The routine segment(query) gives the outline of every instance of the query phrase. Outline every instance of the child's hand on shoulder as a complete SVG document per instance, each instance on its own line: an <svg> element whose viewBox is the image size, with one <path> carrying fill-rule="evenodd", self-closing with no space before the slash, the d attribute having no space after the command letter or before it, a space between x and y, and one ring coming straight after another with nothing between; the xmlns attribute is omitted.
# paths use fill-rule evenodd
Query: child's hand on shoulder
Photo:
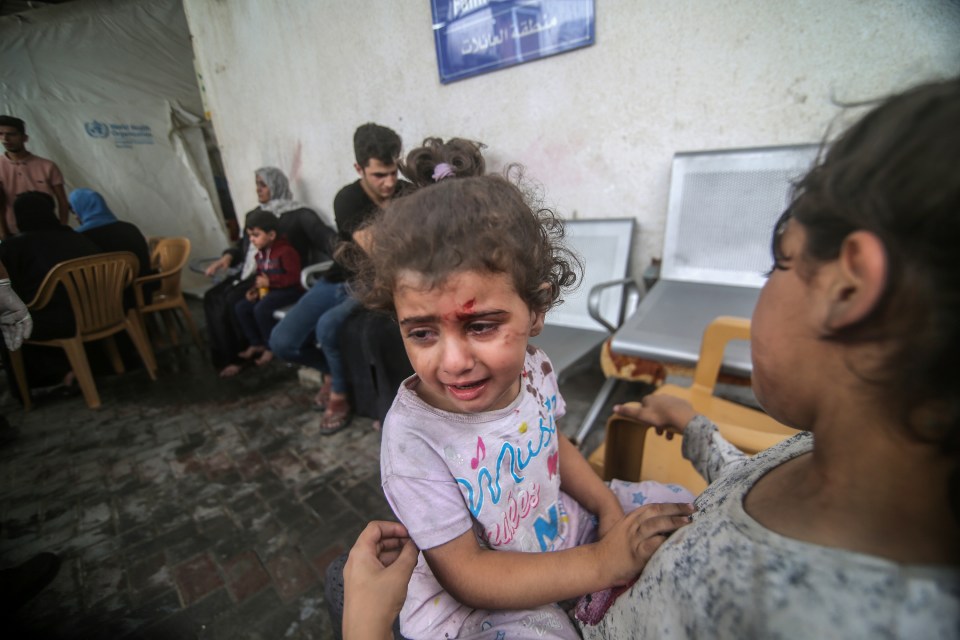
<svg viewBox="0 0 960 640"><path fill-rule="evenodd" d="M598 521L598 540L606 536L608 532L612 530L617 523L624 518L624 511L619 501L615 497L610 505L605 509L596 514Z"/></svg>
<svg viewBox="0 0 960 640"><path fill-rule="evenodd" d="M642 506L628 514L613 526L610 532L597 543L602 569L611 579L611 586L621 586L626 584L641 572L653 554L672 532L690 523L690 517L694 510L692 505L686 504L660 503Z"/></svg>
<svg viewBox="0 0 960 640"><path fill-rule="evenodd" d="M651 394L646 396L639 402L632 402L614 406L613 410L616 414L634 419L654 426L658 434L663 434L666 430L668 439L672 438L673 433L682 434L686 426L697 414L689 403L682 399L666 395Z"/></svg>

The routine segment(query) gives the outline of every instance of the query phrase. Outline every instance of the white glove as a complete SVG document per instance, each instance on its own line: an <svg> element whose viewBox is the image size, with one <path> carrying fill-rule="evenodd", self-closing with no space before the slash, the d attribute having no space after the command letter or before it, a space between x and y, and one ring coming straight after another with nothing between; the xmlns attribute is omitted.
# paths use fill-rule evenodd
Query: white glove
<svg viewBox="0 0 960 640"><path fill-rule="evenodd" d="M11 352L19 349L23 341L29 338L32 332L33 323L26 306L13 289L9 279L0 279L0 328L7 347Z"/></svg>

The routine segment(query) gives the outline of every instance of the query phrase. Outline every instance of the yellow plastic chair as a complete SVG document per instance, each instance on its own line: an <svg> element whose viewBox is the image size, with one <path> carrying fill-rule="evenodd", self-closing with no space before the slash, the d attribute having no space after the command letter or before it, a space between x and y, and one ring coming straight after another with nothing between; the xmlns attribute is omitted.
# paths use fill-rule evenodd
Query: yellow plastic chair
<svg viewBox="0 0 960 640"><path fill-rule="evenodd" d="M26 344L64 349L88 407L97 408L101 403L85 352L84 343L104 338L114 372L124 373L124 366L113 337L116 333L126 330L134 344L152 380L156 380L156 362L135 311L125 312L123 302L123 292L131 283L139 267L138 258L131 252L112 252L61 262L52 269L41 284L35 298L27 306L33 312L43 309L49 304L57 288L62 285L68 295L76 324L76 332L72 337L44 340L26 340ZM26 412L32 407L21 350L11 352L11 363Z"/></svg>
<svg viewBox="0 0 960 640"><path fill-rule="evenodd" d="M719 375L724 350L729 340L749 340L750 320L722 315L712 321L705 331L691 388L686 388L666 383L653 393L669 395L687 400L696 411L716 423L722 436L750 456L799 432L776 421L763 412L714 396L713 392ZM615 415L607 420L605 441L589 458L594 468L606 481L615 478L632 481L653 480L680 484L695 493L702 492L707 483L681 454L681 437L677 436L670 440L657 434L648 425L629 418Z"/></svg>
<svg viewBox="0 0 960 640"><path fill-rule="evenodd" d="M147 236L146 239L148 247L148 251L151 257L151 266L156 269L158 266L155 259L155 250L157 245L159 241L163 239L163 236Z"/></svg>
<svg viewBox="0 0 960 640"><path fill-rule="evenodd" d="M158 269L157 273L137 278L134 283L137 306L143 331L147 334L145 319L147 314L160 312L172 345L179 345L174 311L180 311L197 347L202 350L201 338L182 292L181 283L181 273L189 258L191 244L188 238L182 237L163 237L153 239L154 245L151 255L151 263ZM152 282L160 282L160 287L148 299L144 292L144 285Z"/></svg>

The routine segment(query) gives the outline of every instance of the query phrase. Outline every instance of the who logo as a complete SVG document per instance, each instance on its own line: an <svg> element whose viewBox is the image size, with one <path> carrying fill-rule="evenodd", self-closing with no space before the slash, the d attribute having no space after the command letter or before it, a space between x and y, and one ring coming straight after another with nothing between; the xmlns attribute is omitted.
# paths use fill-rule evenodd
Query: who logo
<svg viewBox="0 0 960 640"><path fill-rule="evenodd" d="M95 138L107 138L109 135L109 126L106 124L95 120L93 121L84 123L85 130L88 136Z"/></svg>

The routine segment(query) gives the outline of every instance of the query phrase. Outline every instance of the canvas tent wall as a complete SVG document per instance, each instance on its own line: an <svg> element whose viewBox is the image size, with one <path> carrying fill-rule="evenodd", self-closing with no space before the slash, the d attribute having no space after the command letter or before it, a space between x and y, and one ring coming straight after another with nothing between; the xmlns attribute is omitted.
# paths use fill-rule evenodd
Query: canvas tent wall
<svg viewBox="0 0 960 640"><path fill-rule="evenodd" d="M28 150L55 161L64 173L67 189L89 187L102 193L117 216L137 224L145 235L183 235L190 238L195 256L219 255L227 242L203 134L199 126L203 109L195 73L190 37L180 0L89 0L0 18L0 112L20 117L27 123Z"/></svg>

